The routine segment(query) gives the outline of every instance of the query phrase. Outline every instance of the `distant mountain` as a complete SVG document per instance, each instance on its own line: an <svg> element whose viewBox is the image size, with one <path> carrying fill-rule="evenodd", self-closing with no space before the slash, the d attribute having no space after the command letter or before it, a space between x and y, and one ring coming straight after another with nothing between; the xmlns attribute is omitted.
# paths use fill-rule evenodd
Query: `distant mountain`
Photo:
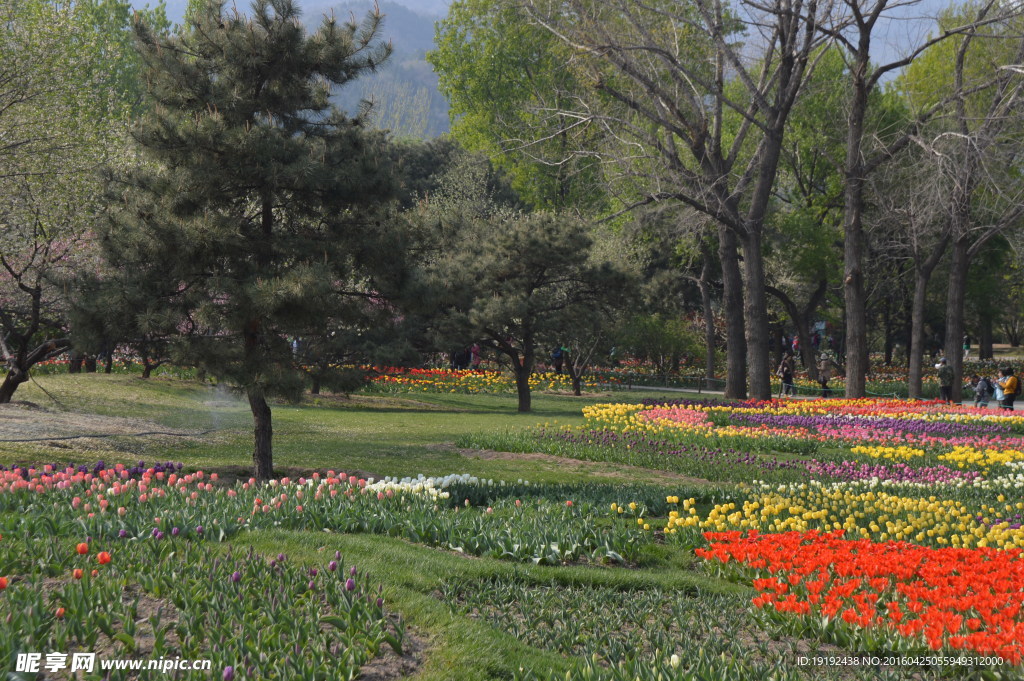
<svg viewBox="0 0 1024 681"><path fill-rule="evenodd" d="M381 37L392 42L394 50L391 60L376 74L363 78L339 94L338 103L350 112L356 112L361 100L373 101L372 118L377 127L391 130L397 137L432 138L449 131L448 103L438 90L438 78L424 58L426 53L434 48L434 25L443 15L416 11L396 2L382 2L378 4L385 18ZM332 10L338 19L348 19L352 14L360 21L373 7L373 0L350 0L340 3L323 0L308 0L304 7L305 20L310 24ZM446 7L445 0L429 0L422 2L407 0L408 4L430 5Z"/></svg>
<svg viewBox="0 0 1024 681"><path fill-rule="evenodd" d="M447 13L449 0L388 0L378 4L385 17L382 38L392 42L394 49L392 59L376 73L359 80L339 93L335 102L349 113L358 112L361 100L373 101L372 119L377 127L390 130L398 137L426 139L436 137L448 131L449 127L447 100L437 90L438 80L424 55L434 47L434 24ZM308 27L315 27L323 16L332 12L337 19L348 21L353 14L360 21L374 6L373 0L298 0L304 21ZM188 0L165 0L168 17L172 22L181 23ZM249 0L238 0L237 5L243 13L249 9ZM155 0L135 0L134 5L155 4Z"/></svg>

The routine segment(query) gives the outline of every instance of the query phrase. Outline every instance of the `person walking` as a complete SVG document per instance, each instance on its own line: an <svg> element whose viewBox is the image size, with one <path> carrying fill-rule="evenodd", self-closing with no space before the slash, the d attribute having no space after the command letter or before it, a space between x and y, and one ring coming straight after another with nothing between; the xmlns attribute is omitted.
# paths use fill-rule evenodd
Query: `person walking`
<svg viewBox="0 0 1024 681"><path fill-rule="evenodd" d="M948 404L952 403L952 386L954 378L954 371L945 358L941 358L935 366L937 370L938 377L940 385L940 398Z"/></svg>
<svg viewBox="0 0 1024 681"><path fill-rule="evenodd" d="M831 391L828 385L836 365L828 355L823 353L820 357L818 364L818 379L822 389L821 398L827 398L831 396Z"/></svg>
<svg viewBox="0 0 1024 681"><path fill-rule="evenodd" d="M793 382L795 369L795 361L792 353L787 351L778 367L777 374L781 379L782 383L782 395L795 396L795 386Z"/></svg>
<svg viewBox="0 0 1024 681"><path fill-rule="evenodd" d="M1000 378L997 383L1003 393L1003 398L1000 403L1000 409L1013 411L1015 398L1019 393L1020 384L1011 367L1007 366L1000 369Z"/></svg>

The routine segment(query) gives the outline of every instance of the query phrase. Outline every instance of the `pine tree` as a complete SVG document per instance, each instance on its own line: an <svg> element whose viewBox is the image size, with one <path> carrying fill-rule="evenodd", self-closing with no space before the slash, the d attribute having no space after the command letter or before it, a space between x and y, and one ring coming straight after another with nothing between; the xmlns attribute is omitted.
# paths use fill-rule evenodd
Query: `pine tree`
<svg viewBox="0 0 1024 681"><path fill-rule="evenodd" d="M258 480L273 476L270 396L299 399L304 383L290 341L322 330L326 316L342 315L352 297L372 297L370 276L385 253L388 225L374 209L393 192L381 134L367 131L362 117L348 118L330 104L331 91L376 68L390 55L390 45L380 43L381 14L372 11L360 25L325 18L317 32L306 34L293 0L255 0L248 17L216 0L207 0L177 36L163 38L137 22L136 41L143 59L148 107L134 134L142 150L142 163L129 171L109 173L117 208L99 235L105 257L115 274L92 291L132 303L134 333L171 337L174 357L245 393L254 417L254 470Z"/></svg>

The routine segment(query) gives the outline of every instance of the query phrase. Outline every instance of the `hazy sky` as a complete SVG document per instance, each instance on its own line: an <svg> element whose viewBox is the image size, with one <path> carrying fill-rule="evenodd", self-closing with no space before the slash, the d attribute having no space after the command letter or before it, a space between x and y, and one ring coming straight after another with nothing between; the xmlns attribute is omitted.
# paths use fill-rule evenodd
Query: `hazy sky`
<svg viewBox="0 0 1024 681"><path fill-rule="evenodd" d="M449 0L394 0L398 3L415 11L431 14L442 13L449 3ZM165 0L168 16L175 23L180 23L189 0ZM250 4L249 0L236 0L239 9L247 10ZM151 4L155 4L155 0L134 0L133 4L137 6L145 5L147 1ZM366 4L371 5L373 0L367 0ZM299 0L300 7L304 4Z"/></svg>
<svg viewBox="0 0 1024 681"><path fill-rule="evenodd" d="M889 61L900 56L912 45L919 44L935 24L931 18L943 9L957 3L953 0L922 0L905 7L901 7L891 13L894 19L879 25L873 38L873 52L877 61ZM438 14L443 12L451 0L392 0L410 9L426 14ZM169 17L174 22L181 22L188 0L165 0ZM247 9L250 0L235 0L240 9ZM140 6L155 0L135 0L135 4ZM324 0L316 0L315 5L329 4ZM889 4L904 4L904 0L895 0ZM365 0L368 6L373 0Z"/></svg>

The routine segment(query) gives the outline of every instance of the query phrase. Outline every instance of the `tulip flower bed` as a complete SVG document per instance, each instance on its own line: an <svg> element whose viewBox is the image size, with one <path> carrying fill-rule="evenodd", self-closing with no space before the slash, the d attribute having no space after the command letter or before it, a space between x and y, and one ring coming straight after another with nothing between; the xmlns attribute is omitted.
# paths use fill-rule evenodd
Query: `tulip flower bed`
<svg viewBox="0 0 1024 681"><path fill-rule="evenodd" d="M316 568L293 567L283 554L271 560L259 555L210 551L200 535L154 537L147 541L97 541L74 544L67 539L77 534L46 533L58 525L45 518L32 523L32 533L5 533L0 542L0 564L7 572L0 582L0 659L6 664L22 651L101 652L101 657L150 659L172 657L210 661L216 677L241 679L350 678L386 645L401 653L406 630L400 619L386 614L379 592L355 566L345 566L340 555ZM128 672L113 672L113 678L129 678Z"/></svg>
<svg viewBox="0 0 1024 681"><path fill-rule="evenodd" d="M484 393L501 394L514 394L517 388L512 373L492 370L413 369L389 367L369 372L370 381L362 392L372 394L405 394L418 392L476 394ZM550 372L537 372L530 376L531 391L568 391L573 390L569 375ZM587 378L584 382L584 389L597 387L593 379Z"/></svg>
<svg viewBox="0 0 1024 681"><path fill-rule="evenodd" d="M638 432L590 428L570 429L542 426L527 433L507 432L502 434L465 436L456 440L456 446L512 452L541 452L578 460L624 464L723 482L742 482L756 478L782 482L808 479L808 472L803 462L766 453L751 452L737 447L712 447L697 441L682 442Z"/></svg>
<svg viewBox="0 0 1024 681"><path fill-rule="evenodd" d="M532 585L516 580L489 580L485 581L448 581L441 587L441 597L456 614L478 618L532 646L580 658L570 678L609 679L655 679L658 671L663 679L699 678L744 681L751 679L797 677L799 655L836 655L835 646L786 637L778 626L761 627L748 616L749 596L708 593L689 593L656 588L636 591L589 587ZM535 669L526 661L516 679L566 679ZM877 679L876 670L843 671L842 678ZM837 670L825 670L818 678L841 678ZM912 678L909 669L902 678Z"/></svg>
<svg viewBox="0 0 1024 681"><path fill-rule="evenodd" d="M1008 451L1024 451L1024 416L990 410L950 406L940 402L908 402L896 400L837 400L783 400L739 402L685 401L595 405L584 409L587 428L639 433L652 437L671 438L677 441L691 441L713 446L732 446L763 451L783 451L801 454L809 454L837 446L877 446L906 445L929 451L948 451L955 447L979 449L996 447Z"/></svg>
<svg viewBox="0 0 1024 681"><path fill-rule="evenodd" d="M272 528L400 536L414 542L470 554L549 564L583 560L621 562L632 561L651 538L639 527L595 523L595 504L581 499L550 500L541 489L526 500L499 493L502 487L466 476L374 482L328 472L324 477L316 474L310 479L272 481L259 488L252 481L231 487L219 485L215 475L147 473L133 479L122 465L91 474L70 469L59 471L17 469L0 474L0 534L86 535L107 540L158 540L170 536L224 540L241 532ZM475 495L478 500L493 499L489 507L472 506L467 496L463 504L453 504L446 485L456 485L460 493L475 485L492 491ZM60 561L58 547L40 546L41 554L7 558L12 571L27 569L30 560ZM583 495L605 500L629 490L610 485Z"/></svg>
<svg viewBox="0 0 1024 681"><path fill-rule="evenodd" d="M964 652L1000 658L1007 665L1019 665L1024 659L1024 558L1020 551L1001 551L988 548L966 549L932 549L901 542L849 541L837 533L797 532L763 535L751 532L708 533L709 548L697 550L719 574L751 580L758 593L752 604L782 621L794 617L820 635L848 647L869 651L916 652L921 650L946 651L951 655Z"/></svg>

